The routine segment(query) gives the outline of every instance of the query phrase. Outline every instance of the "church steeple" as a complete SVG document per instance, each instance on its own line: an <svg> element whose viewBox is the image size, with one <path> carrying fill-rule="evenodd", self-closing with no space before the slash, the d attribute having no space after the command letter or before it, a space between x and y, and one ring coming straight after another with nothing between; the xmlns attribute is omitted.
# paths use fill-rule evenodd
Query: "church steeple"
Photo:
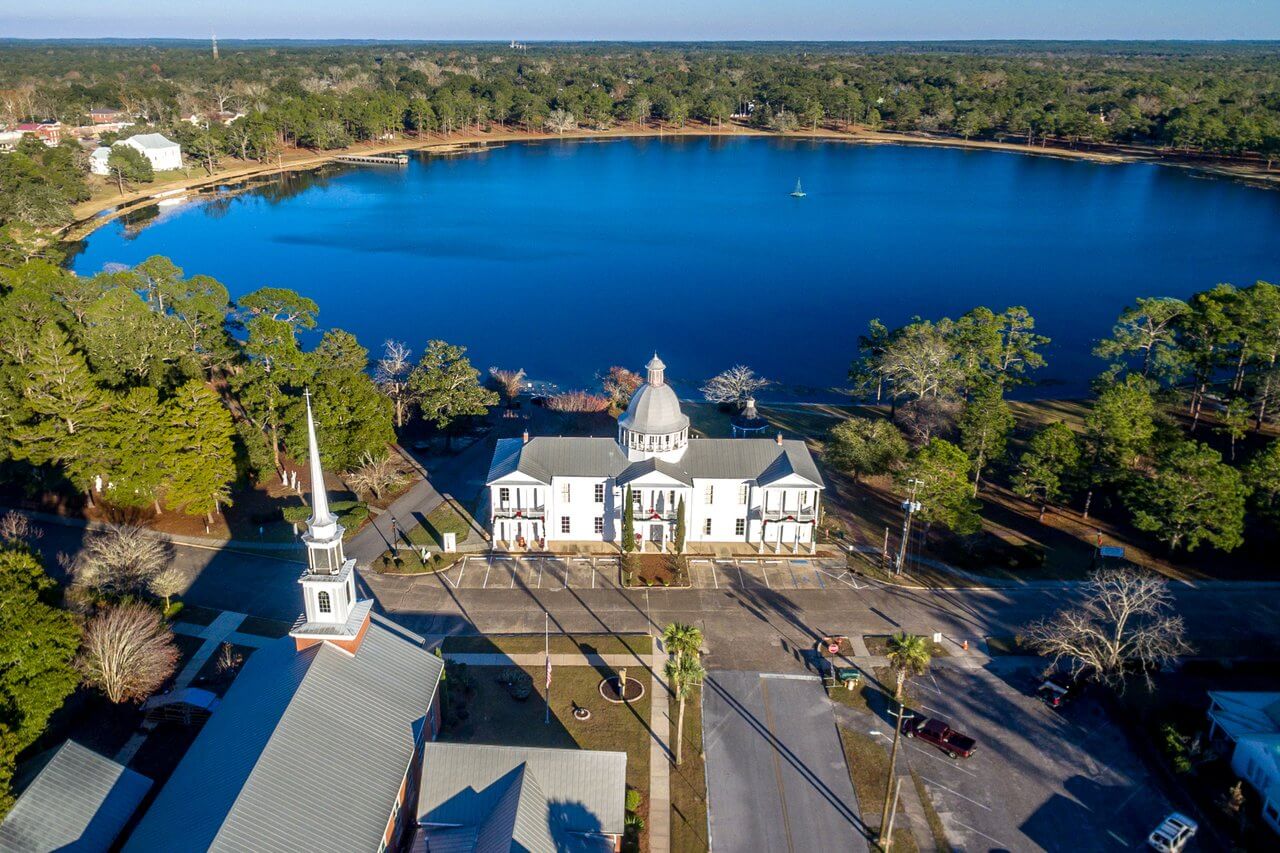
<svg viewBox="0 0 1280 853"><path fill-rule="evenodd" d="M309 391L305 393L312 511L302 538L307 549L308 569L298 581L302 586L305 610L291 632L300 648L321 641L331 641L354 653L371 610L372 600L356 600L354 561L346 559L343 548L344 529L330 510L320 458Z"/></svg>

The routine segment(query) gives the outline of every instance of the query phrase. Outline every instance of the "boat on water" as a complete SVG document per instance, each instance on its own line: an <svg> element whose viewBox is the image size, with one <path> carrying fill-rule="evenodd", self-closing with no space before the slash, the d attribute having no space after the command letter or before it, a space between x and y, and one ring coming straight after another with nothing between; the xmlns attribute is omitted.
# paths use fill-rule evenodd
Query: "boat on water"
<svg viewBox="0 0 1280 853"><path fill-rule="evenodd" d="M790 194L791 197L796 198L801 198L806 197L806 194L802 188L800 179L797 179L795 189Z"/></svg>

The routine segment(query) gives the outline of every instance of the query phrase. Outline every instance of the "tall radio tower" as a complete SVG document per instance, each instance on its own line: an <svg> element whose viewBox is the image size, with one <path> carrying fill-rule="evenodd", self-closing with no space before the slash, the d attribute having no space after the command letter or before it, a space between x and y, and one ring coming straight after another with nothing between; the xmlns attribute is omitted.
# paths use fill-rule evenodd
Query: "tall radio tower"
<svg viewBox="0 0 1280 853"><path fill-rule="evenodd" d="M216 33L212 35L212 56L214 61L217 61L219 57L218 46L217 42Z"/></svg>

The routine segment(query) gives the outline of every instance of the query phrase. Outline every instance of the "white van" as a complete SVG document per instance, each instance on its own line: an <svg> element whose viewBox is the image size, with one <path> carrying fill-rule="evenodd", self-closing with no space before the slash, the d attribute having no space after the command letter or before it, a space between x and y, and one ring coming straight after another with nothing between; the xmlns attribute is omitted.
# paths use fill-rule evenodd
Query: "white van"
<svg viewBox="0 0 1280 853"><path fill-rule="evenodd" d="M1163 853L1177 853L1185 848L1190 839L1196 834L1199 825L1181 813L1171 813L1148 837L1148 847Z"/></svg>

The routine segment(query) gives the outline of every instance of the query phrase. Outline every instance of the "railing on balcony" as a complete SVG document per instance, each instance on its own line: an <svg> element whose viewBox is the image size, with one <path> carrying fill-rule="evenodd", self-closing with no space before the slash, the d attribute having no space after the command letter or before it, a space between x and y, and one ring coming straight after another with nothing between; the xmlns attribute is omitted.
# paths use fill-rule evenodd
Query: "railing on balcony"
<svg viewBox="0 0 1280 853"><path fill-rule="evenodd" d="M532 507L521 507L509 505L499 505L494 508L493 513L494 518L500 518L509 519L513 518L542 519L546 518L546 510L545 506Z"/></svg>
<svg viewBox="0 0 1280 853"><path fill-rule="evenodd" d="M677 512L674 510L644 509L637 506L634 513L634 517L636 521L659 521L674 522L677 518Z"/></svg>
<svg viewBox="0 0 1280 853"><path fill-rule="evenodd" d="M766 521L788 521L811 522L816 520L816 509L812 507L803 507L788 509L762 509L762 519Z"/></svg>

